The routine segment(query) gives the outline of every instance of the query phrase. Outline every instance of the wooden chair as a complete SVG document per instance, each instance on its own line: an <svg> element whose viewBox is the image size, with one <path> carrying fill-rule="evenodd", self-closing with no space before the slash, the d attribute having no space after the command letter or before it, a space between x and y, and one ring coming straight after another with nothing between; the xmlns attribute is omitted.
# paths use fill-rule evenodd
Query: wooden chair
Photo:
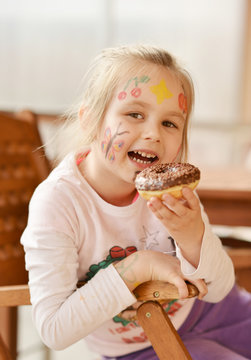
<svg viewBox="0 0 251 360"><path fill-rule="evenodd" d="M137 311L137 315L139 322L153 347L160 360L192 360L190 355L166 313L161 306L161 302L180 298L176 286L167 283L158 281L149 281L138 286L134 291L137 300L143 302ZM0 287L0 306L16 307L22 305L30 305L30 295L28 285L10 286ZM231 248L229 254L232 259L236 269L240 266L243 268L251 270L251 248L240 252L237 248L235 253ZM8 349L0 338L0 360L13 360ZM193 285L188 283L189 297L197 296L198 292L197 288ZM243 285L239 278L239 286ZM79 282L78 287L84 284Z"/></svg>
<svg viewBox="0 0 251 360"><path fill-rule="evenodd" d="M188 352L166 313L160 304L163 301L171 300L179 298L178 289L173 285L168 283L157 281L149 281L138 286L134 291L134 293L138 301L144 301L137 311L137 316L140 323L153 346L160 360L191 360L191 357ZM30 297L28 285L18 285L14 286L10 286L0 287L0 306L8 306L15 307L23 305L30 305ZM0 340L0 360L13 360L9 350L5 344ZM197 296L198 292L197 288L192 284L188 284L189 293L189 297ZM79 282L78 286L82 286L84 284Z"/></svg>
<svg viewBox="0 0 251 360"><path fill-rule="evenodd" d="M27 284L28 278L24 263L24 252L20 242L20 237L27 223L28 205L31 195L38 184L47 177L50 171L50 166L41 147L42 143L38 130L35 115L28 111L24 111L10 116L0 112L0 271L1 275L0 280L0 286ZM2 336L0 343L6 343L11 352L12 359L16 359L17 331L17 307L10 308L7 302L5 307L0 309L0 332Z"/></svg>
<svg viewBox="0 0 251 360"><path fill-rule="evenodd" d="M137 318L160 360L193 360L173 325L167 314L161 305L161 301L169 301L179 298L179 294L177 289L174 285L158 281L149 281L138 286L134 291L134 293L138 301L144 301L137 310ZM189 298L198 295L198 289L192 284L187 284L189 292Z"/></svg>

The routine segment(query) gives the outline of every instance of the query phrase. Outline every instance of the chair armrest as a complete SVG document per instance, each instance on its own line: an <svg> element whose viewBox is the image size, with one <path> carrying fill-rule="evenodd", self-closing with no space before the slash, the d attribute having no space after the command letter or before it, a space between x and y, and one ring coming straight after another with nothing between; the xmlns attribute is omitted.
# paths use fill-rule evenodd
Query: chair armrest
<svg viewBox="0 0 251 360"><path fill-rule="evenodd" d="M138 301L142 301L155 300L159 301L164 300L170 300L179 298L178 289L173 285L169 283L161 281L148 281L138 286L134 291L134 294ZM30 305L30 294L28 285L19 285L15 286L0 286L0 306L13 306ZM189 297L193 297L198 295L198 290L193 284L187 283L189 293ZM85 283L81 283L82 286Z"/></svg>
<svg viewBox="0 0 251 360"><path fill-rule="evenodd" d="M174 285L166 282L160 281L148 281L146 282L141 284L136 288L135 288L133 292L136 297L138 301L144 301L153 300L157 301L168 300L178 299L179 297L179 293L177 287ZM188 298L198 296L199 292L196 286L192 284L187 282L188 291L189 293Z"/></svg>
<svg viewBox="0 0 251 360"><path fill-rule="evenodd" d="M1 286L0 289L0 306L15 306L26 305L30 305L30 295L28 285L18 285L14 286L12 285L10 286Z"/></svg>

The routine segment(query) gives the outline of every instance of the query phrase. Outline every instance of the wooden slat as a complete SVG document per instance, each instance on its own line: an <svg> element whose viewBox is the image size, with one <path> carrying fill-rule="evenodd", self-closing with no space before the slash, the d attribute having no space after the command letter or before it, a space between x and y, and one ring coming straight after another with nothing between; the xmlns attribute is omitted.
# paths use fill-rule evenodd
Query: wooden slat
<svg viewBox="0 0 251 360"><path fill-rule="evenodd" d="M4 286L0 287L0 306L15 306L26 305L30 305L30 294L29 290L28 285L19 285L15 286Z"/></svg>
<svg viewBox="0 0 251 360"><path fill-rule="evenodd" d="M147 301L140 306L137 311L137 315L139 322L152 345L157 355L160 360L192 360L192 359L166 313L158 302L152 301Z"/></svg>
<svg viewBox="0 0 251 360"><path fill-rule="evenodd" d="M227 251L233 262L235 269L235 270L251 268L251 248L242 248L238 249L238 248L233 249L229 248Z"/></svg>

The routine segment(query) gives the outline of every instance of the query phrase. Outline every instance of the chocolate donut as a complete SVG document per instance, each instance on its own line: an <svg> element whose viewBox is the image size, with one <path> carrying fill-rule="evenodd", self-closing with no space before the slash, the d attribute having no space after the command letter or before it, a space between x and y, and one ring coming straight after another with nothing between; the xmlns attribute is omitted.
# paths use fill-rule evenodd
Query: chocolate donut
<svg viewBox="0 0 251 360"><path fill-rule="evenodd" d="M193 189L198 185L200 178L200 170L196 167L188 163L167 163L165 164L159 164L151 166L147 168L142 171L136 176L135 183L136 188L141 196L147 200L154 196L161 198L164 193L168 193L177 198L182 198L182 189L184 186L189 187Z"/></svg>

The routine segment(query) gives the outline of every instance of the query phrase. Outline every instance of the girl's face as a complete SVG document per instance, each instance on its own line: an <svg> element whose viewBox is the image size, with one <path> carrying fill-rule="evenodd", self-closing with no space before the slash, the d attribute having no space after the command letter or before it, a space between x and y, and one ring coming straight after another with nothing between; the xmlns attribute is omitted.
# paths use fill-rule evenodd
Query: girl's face
<svg viewBox="0 0 251 360"><path fill-rule="evenodd" d="M145 168L153 164L159 163L172 162L176 160L180 152L182 144L182 137L187 113L186 98L181 83L171 72L161 67L156 66L153 72L153 67L149 65L149 72L139 70L135 74L129 75L120 82L108 107L104 117L102 125L95 142L92 147L95 154L100 173L106 176L112 176L113 182L119 180L133 185L136 174Z"/></svg>

